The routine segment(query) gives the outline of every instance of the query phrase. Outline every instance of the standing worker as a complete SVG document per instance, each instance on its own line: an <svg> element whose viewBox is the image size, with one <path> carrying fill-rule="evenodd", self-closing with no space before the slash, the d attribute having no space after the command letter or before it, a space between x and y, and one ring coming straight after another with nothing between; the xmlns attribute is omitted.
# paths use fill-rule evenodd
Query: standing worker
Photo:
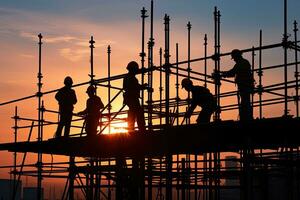
<svg viewBox="0 0 300 200"><path fill-rule="evenodd" d="M181 83L182 87L183 88L187 91L192 93L192 97L191 104L188 110L185 115L185 118L190 118L194 110L198 105L202 108L197 119L197 123L209 123L211 118L211 116L216 109L217 107L215 99L208 89L206 87L198 86L194 86L192 81L188 78L184 78Z"/></svg>
<svg viewBox="0 0 300 200"><path fill-rule="evenodd" d="M128 130L129 132L134 131L134 126L136 120L137 122L140 133L145 131L145 123L144 112L142 107L140 104L139 99L140 95L140 91L144 89L147 89L147 84L141 85L139 84L137 78L134 76L138 73L139 69L139 66L137 62L133 61L129 62L126 69L128 70L128 74L124 77L123 84L123 88L125 92L123 96L125 98L124 99L123 103L129 107L128 116L127 123L128 121Z"/></svg>
<svg viewBox="0 0 300 200"><path fill-rule="evenodd" d="M80 115L84 115L85 117L85 129L88 137L89 136L96 136L97 134L97 128L99 124L100 114L101 116L100 109L104 108L104 106L100 98L96 94L96 89L94 86L90 85L87 89L86 93L87 93L89 97L86 104L86 109L76 114Z"/></svg>
<svg viewBox="0 0 300 200"><path fill-rule="evenodd" d="M235 77L235 81L237 85L238 89L238 94L239 112L240 120L243 121L248 121L253 119L253 108L251 104L251 94L253 93L255 80L254 82L253 74L251 70L251 66L248 60L244 59L240 50L236 49L235 49L231 51L231 56L235 63L236 63L232 69L228 71L220 72L221 77Z"/></svg>
<svg viewBox="0 0 300 200"><path fill-rule="evenodd" d="M64 128L64 136L67 137L69 136L74 106L77 102L77 100L75 92L73 89L71 89L73 82L72 78L68 75L64 80L64 84L65 86L63 87L56 93L55 98L58 102L59 106L59 112L60 118L56 132L55 136L56 138L61 137L63 126Z"/></svg>

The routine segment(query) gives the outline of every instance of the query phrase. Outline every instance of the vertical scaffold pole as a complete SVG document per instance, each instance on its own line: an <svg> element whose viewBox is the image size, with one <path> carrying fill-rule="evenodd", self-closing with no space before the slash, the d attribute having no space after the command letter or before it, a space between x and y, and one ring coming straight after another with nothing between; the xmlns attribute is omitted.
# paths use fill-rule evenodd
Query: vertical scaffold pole
<svg viewBox="0 0 300 200"><path fill-rule="evenodd" d="M169 105L169 92L170 72L170 64L169 59L170 57L169 52L170 44L169 46L170 38L169 36L170 32L170 28L169 23L170 25L170 19L168 15L166 14L164 18L165 30L165 108L166 116L165 118L166 122L166 126L169 127L170 126ZM166 200L171 200L172 198L172 155L168 154L166 157Z"/></svg>
<svg viewBox="0 0 300 200"><path fill-rule="evenodd" d="M41 93L42 87L42 61L41 57L42 49L42 34L40 34L38 35L39 41L39 59L38 74L37 79L38 77L38 90L37 94L38 100L38 142L42 142L42 118L42 113L41 109L42 103L42 91ZM37 184L37 199L40 200L42 199L42 154L40 151L38 154L37 169L38 169Z"/></svg>
<svg viewBox="0 0 300 200"><path fill-rule="evenodd" d="M288 83L287 85L288 78L288 74L287 61L288 57L287 48L288 37L287 30L287 0L284 0L284 33L283 38L284 56L284 87L285 85L284 92L285 96L284 111L284 116L288 116L289 112L288 107Z"/></svg>
<svg viewBox="0 0 300 200"><path fill-rule="evenodd" d="M95 49L94 45L95 41L93 40L93 36L91 36L91 38L89 42L90 43L90 47L89 45L91 51L90 52L90 75L89 73L90 79L90 84L93 85L94 85L94 76L95 78L94 71L94 67L93 52L94 47Z"/></svg>
<svg viewBox="0 0 300 200"><path fill-rule="evenodd" d="M162 125L162 120L163 122L162 117L162 94L163 90L162 83L162 68L159 72L160 81L159 82L159 90L160 106L159 105L160 113L160 125ZM160 66L162 66L162 48L160 48L159 53L160 62Z"/></svg>
<svg viewBox="0 0 300 200"><path fill-rule="evenodd" d="M263 74L262 67L262 30L260 30L259 45L260 49L259 47L259 68L258 72L259 80L258 90L259 98L259 117L261 120L263 115L262 104L262 91L263 93L262 78Z"/></svg>
<svg viewBox="0 0 300 200"><path fill-rule="evenodd" d="M70 156L69 159L69 178L68 176L69 180L69 190L68 192L69 200L74 200L74 184L76 172L75 171L75 158L74 156Z"/></svg>
<svg viewBox="0 0 300 200"><path fill-rule="evenodd" d="M207 34L205 34L204 41L204 72L205 76L204 78L205 82L204 83L204 87L207 87L207 44L208 46L207 39Z"/></svg>
<svg viewBox="0 0 300 200"><path fill-rule="evenodd" d="M149 53L148 57L149 63L148 68L150 69L148 73L148 88L152 88L153 86L153 70L152 72L153 64L153 49L154 45L153 30L153 23L154 9L153 0L151 0L151 4L150 23L150 30L149 49ZM152 90L148 90L148 104L149 108L148 113L148 129L151 130L152 130L152 113L153 107L152 109L153 99L153 94Z"/></svg>
<svg viewBox="0 0 300 200"><path fill-rule="evenodd" d="M163 122L162 115L162 96L163 98L162 94L163 90L162 83L162 67L159 71L159 115L160 113L159 122L161 126L162 124L162 120ZM162 48L159 48L159 64L160 68L162 65L162 61L163 63L162 58L163 60L162 56L163 58L162 53Z"/></svg>
<svg viewBox="0 0 300 200"><path fill-rule="evenodd" d="M165 98L165 110L166 114L165 118L167 127L169 124L170 126L169 107L169 89L170 73L170 69L169 56L170 58L169 51L169 30L170 32L169 27L170 19L168 15L165 15L164 19L165 29L165 55L164 53L165 61Z"/></svg>
<svg viewBox="0 0 300 200"><path fill-rule="evenodd" d="M108 119L109 127L108 125L109 135L111 132L111 108L112 108L110 103L111 97L111 84L110 80L111 72L111 61L110 63L111 57L110 58L111 54L111 49L110 44L107 48L108 60L108 102L109 104L107 110L108 108Z"/></svg>
<svg viewBox="0 0 300 200"><path fill-rule="evenodd" d="M188 61L187 65L188 63L187 70L188 74L186 75L188 75L188 79L190 79L191 67L190 68L191 62L190 62L191 46L191 37L190 39L191 33L191 28L192 26L190 22L187 23L188 37L188 45L187 43L188 49ZM191 94L190 90L188 93L188 102L190 102ZM190 122L190 118L188 118L187 121L188 125ZM188 163L189 161L189 155L188 157ZM189 103L188 106L189 108Z"/></svg>
<svg viewBox="0 0 300 200"><path fill-rule="evenodd" d="M299 87L298 78L299 80L298 63L298 51L296 47L295 50L295 73L294 77L295 75L296 86L295 90L296 96L295 95L296 112L296 117L299 117ZM298 33L297 21L295 20L293 24L294 24L294 30L293 28L294 34L294 38L295 46L297 46L297 31Z"/></svg>
<svg viewBox="0 0 300 200"><path fill-rule="evenodd" d="M13 194L15 194L17 192L17 188L16 187L18 184L16 180L17 180L16 175L17 175L16 171L17 173L17 153L15 150L14 155L14 160L13 165L14 163L13 178ZM14 141L15 145L17 143L18 127L18 118L19 120L18 112L18 108L16 105L15 109L14 118L13 116L14 121L14 125L13 130L14 128ZM16 195L12 195L14 196Z"/></svg>
<svg viewBox="0 0 300 200"><path fill-rule="evenodd" d="M251 55L252 58L251 67L253 78L254 78L255 63L255 54L256 56L254 47L253 45ZM254 106L254 92L252 92L251 97L251 105L253 109Z"/></svg>
<svg viewBox="0 0 300 200"><path fill-rule="evenodd" d="M216 74L215 79L215 95L217 102L217 106L218 108L216 112L215 113L215 121L219 121L220 119L220 111L221 113L220 106L220 87L219 66L220 68L219 62L220 58L219 45L219 13L217 9L217 7L215 7L214 12L214 43L215 55L214 53L215 59L214 57L215 63L215 68L214 70Z"/></svg>
<svg viewBox="0 0 300 200"><path fill-rule="evenodd" d="M188 79L190 79L191 69L190 55L191 53L191 30L192 26L190 22L190 20L187 24L188 34L188 65L187 69L188 73ZM191 158L190 154L187 154L187 165L190 170L190 166ZM188 199L190 199L191 190L188 187L187 192ZM188 92L188 102L190 102L191 96L191 92ZM190 118L188 118L187 121L188 124L190 124ZM188 107L190 107L189 105L188 103Z"/></svg>
<svg viewBox="0 0 300 200"><path fill-rule="evenodd" d="M140 55L141 59L141 70L142 68L141 79L142 85L144 84L145 80L144 76L145 66L145 59L146 55L145 50L145 20L148 16L146 15L147 11L144 7L143 7L141 11L142 25L142 47ZM142 90L142 96L141 94L142 102L142 108L144 105L144 90Z"/></svg>
<svg viewBox="0 0 300 200"><path fill-rule="evenodd" d="M95 77L94 72L94 66L93 51L95 42L93 38L93 36L91 36L91 38L89 42L90 44L90 75L89 73L90 79L90 85L95 85L94 78ZM90 178L89 181L89 185L90 187L88 189L88 198L91 199L93 198L94 194L94 174L92 170L88 170L90 171L87 173ZM93 169L94 167L95 159L93 158L92 157L89 161L90 165L89 168ZM88 132L87 134L89 134Z"/></svg>
<svg viewBox="0 0 300 200"><path fill-rule="evenodd" d="M177 125L178 126L180 122L179 121L179 77L178 72L179 68L178 70L179 66L178 64L179 60L179 47L177 42L176 45L176 85L175 83L176 91L176 115L177 121L176 119Z"/></svg>

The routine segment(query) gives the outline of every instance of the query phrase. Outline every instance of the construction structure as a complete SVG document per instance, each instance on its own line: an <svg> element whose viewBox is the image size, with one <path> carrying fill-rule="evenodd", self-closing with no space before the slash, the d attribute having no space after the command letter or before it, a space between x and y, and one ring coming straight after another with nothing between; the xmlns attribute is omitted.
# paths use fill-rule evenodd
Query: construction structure
<svg viewBox="0 0 300 200"><path fill-rule="evenodd" d="M144 108L147 122L147 131L143 133L137 131L132 134L102 134L106 131L110 133L111 124L124 122L127 113L124 105L114 105L121 109L113 113L111 108L117 98L122 98L123 89L119 86L113 85L114 81L123 79L125 74L111 76L110 64L111 46L107 48L108 62L108 78L96 79L94 72L94 37L89 40L91 53L90 81L73 85L74 88L85 85L93 85L107 88L107 103L102 112L103 119L99 124L99 132L96 139L89 139L81 126L72 124L72 128L78 128L78 133L71 134L69 138L64 138L44 140L43 134L47 126L56 126L57 122L49 121L43 117L46 112L57 114L57 111L49 110L44 106L43 97L59 90L42 91L42 35L38 35L39 43L38 89L36 94L0 104L4 105L32 98L38 98L38 119L30 119L18 116L18 111L16 107L14 119L15 142L0 145L0 149L14 152L14 165L1 167L13 168L12 172L17 189L21 176L32 176L37 178L37 199L41 199L43 179L52 177L64 179L66 184L61 199L75 199L75 191L81 191L85 199L168 199L188 199L215 200L226 199L281 199L280 195L274 198L275 189L269 185L276 182L284 182L284 187L279 188L285 199L300 199L299 136L293 131L286 131L291 129L300 130L299 107L299 91L298 53L299 49L297 36L298 30L296 20L294 24L294 39L288 37L287 22L287 0L284 0L284 32L282 41L268 45L262 45L262 31L260 31L259 46L242 49L241 52L252 54L252 71L257 77L257 85L252 100L253 107L258 110L258 118L247 122L221 120L221 113L239 109L238 103L222 104L222 99L237 97L237 91L222 91L222 84L235 84L230 80L219 77L222 57L230 56L230 52L221 53L220 25L221 15L218 9L214 9L214 55L208 55L208 47L207 34L204 38L204 57L191 59L191 23L187 23L188 60L178 61L179 47L176 43L176 62L170 62L170 16L164 15L165 46L159 50L160 60L159 65L154 65L153 10L153 1L151 1L150 20L150 35L147 48L145 48L145 25L148 12L144 7L141 11L142 25L141 71L140 76L143 85L147 80L149 89L155 87L153 79L158 76L159 84L159 98L155 99L152 91L142 92L141 101ZM214 116L214 121L208 124L191 124L184 116L189 101L179 99L179 81L182 77L201 82L205 86L213 87L219 108ZM278 65L262 67L262 51L283 48L283 63ZM263 72L283 69L283 81L263 85ZM263 113L263 107L283 104L284 112L282 117L265 119ZM68 156L69 162L43 162L43 154ZM20 128L29 128L28 142L18 142L17 133ZM25 164L26 152L37 153L37 162L33 164ZM191 69L191 63L202 63L203 73ZM289 112L290 101L295 103L295 118ZM37 129L38 134L37 141L32 139L32 129ZM32 123L27 126L17 125L22 120ZM22 163L17 163L18 153L23 153ZM82 117L77 117L73 122L84 124ZM287 74L292 71L295 75L291 81ZM236 157L225 156L231 152L236 153ZM171 96L171 87L175 88L175 96ZM208 66L208 62L213 59L214 67ZM232 196L225 195L226 191L233 191ZM295 91L295 96L288 95L291 90ZM263 94L268 94L270 98L263 99ZM25 170L34 166L37 170ZM228 166L224 162L236 163ZM117 91L113 97L111 90ZM257 62L256 53L259 57ZM214 76L210 75L213 70Z"/></svg>

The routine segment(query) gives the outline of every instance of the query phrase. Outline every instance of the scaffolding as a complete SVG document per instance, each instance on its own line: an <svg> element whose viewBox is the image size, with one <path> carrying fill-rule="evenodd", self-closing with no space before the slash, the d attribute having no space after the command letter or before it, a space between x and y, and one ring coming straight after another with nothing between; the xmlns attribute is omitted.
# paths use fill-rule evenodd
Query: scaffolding
<svg viewBox="0 0 300 200"><path fill-rule="evenodd" d="M79 131L68 138L52 139L45 140L43 136L46 127L57 125L59 123L45 119L45 113L59 114L58 112L46 108L43 99L45 95L54 93L59 90L42 91L42 34L38 35L38 48L39 56L37 94L2 103L1 106L34 98L38 98L38 119L32 119L19 116L17 107L15 108L14 123L14 143L0 144L0 150L14 151L14 162L12 166L1 166L1 168L13 168L14 191L18 186L21 176L29 176L36 177L38 190L37 199L42 199L42 186L44 178L60 178L65 180L65 187L61 199L76 199L75 192L79 190L84 199L168 199L198 199L202 200L239 199L274 199L270 185L275 179L287 183L283 191L285 199L300 199L299 137L291 132L287 132L288 128L300 129L299 114L299 88L298 53L299 49L297 35L298 31L297 22L294 20L294 39L289 38L287 27L287 0L284 0L284 32L282 41L264 46L260 29L259 46L242 49L243 53L251 54L252 72L257 75L257 84L252 99L252 106L257 109L257 119L247 122L221 120L221 113L238 110L239 103L222 104L222 99L237 97L237 90L222 91L222 84L232 84L236 82L220 77L221 58L229 56L231 52L221 52L221 13L216 6L214 12L214 55L208 55L208 39L206 33L204 39L204 57L191 59L191 22L187 23L188 60L179 61L179 43L176 44L175 63L170 62L170 16L164 15L165 47L159 49L159 65L154 65L154 30L153 26L154 6L151 0L150 19L150 36L147 45L147 55L145 48L145 26L148 11L143 7L141 11L142 26L141 37L141 69L140 76L142 85L147 80L148 88L158 87L159 94L156 100L152 90L142 91L141 100L145 112L147 124L147 131L143 134L137 130L131 134L111 134L111 125L126 121L125 105L116 105L119 109L112 112L112 106L117 98L122 98L123 90L121 86L113 85L114 81L122 80L126 74L111 76L111 46L107 46L107 61L108 73L106 78L97 79L94 73L94 37L90 38L90 68L89 81L73 85L74 88L87 85L107 88L107 103L101 112L103 117L99 123L98 139L91 141L83 130L84 120L81 116L74 116L72 127ZM213 87L217 101L218 109L215 113L213 122L206 124L191 124L191 120L184 118L190 97L184 100L179 98L179 80L184 77L200 82L206 87ZM283 64L262 67L263 50L283 48ZM283 68L283 82L263 85L263 73ZM263 107L283 104L284 108L283 117L264 119ZM68 158L69 162L43 162L43 154L62 155ZM28 140L20 143L17 138L19 129L29 129ZM25 164L27 152L37 153L37 163ZM203 72L192 70L191 64L203 62ZM289 112L290 101L295 103L295 118ZM208 63L213 59L214 75L210 75ZM288 74L294 66L294 80L289 80ZM37 130L38 136L36 142L32 137L33 128ZM23 151L22 163L17 164L17 156ZM30 125L20 126L19 121L26 121ZM154 77L158 77L159 83L154 85ZM175 87L175 95L171 95L171 87ZM228 152L235 153L236 157L228 156ZM295 95L289 95L289 91L295 91ZM256 65L256 56L257 52L259 57ZM264 99L263 94L271 96ZM293 58L287 51L294 53ZM83 126L76 125L81 122Z"/></svg>

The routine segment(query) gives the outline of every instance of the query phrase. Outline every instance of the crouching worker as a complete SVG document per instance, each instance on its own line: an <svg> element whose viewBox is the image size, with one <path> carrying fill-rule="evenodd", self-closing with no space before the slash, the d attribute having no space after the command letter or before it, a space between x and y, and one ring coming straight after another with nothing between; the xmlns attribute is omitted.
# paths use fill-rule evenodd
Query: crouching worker
<svg viewBox="0 0 300 200"><path fill-rule="evenodd" d="M210 120L211 116L216 109L217 108L216 101L212 94L210 92L206 87L198 86L194 86L192 81L187 78L184 78L181 83L182 87L183 88L187 91L192 93L192 97L191 104L188 110L185 115L185 118L190 118L194 110L199 105L202 109L197 119L197 123L206 123L210 122Z"/></svg>
<svg viewBox="0 0 300 200"><path fill-rule="evenodd" d="M85 130L87 134L87 136L96 136L97 134L97 128L99 124L100 114L101 116L100 109L104 108L104 106L100 98L96 94L96 88L92 85L88 87L86 93L87 93L89 97L86 104L86 109L76 114L85 116Z"/></svg>

